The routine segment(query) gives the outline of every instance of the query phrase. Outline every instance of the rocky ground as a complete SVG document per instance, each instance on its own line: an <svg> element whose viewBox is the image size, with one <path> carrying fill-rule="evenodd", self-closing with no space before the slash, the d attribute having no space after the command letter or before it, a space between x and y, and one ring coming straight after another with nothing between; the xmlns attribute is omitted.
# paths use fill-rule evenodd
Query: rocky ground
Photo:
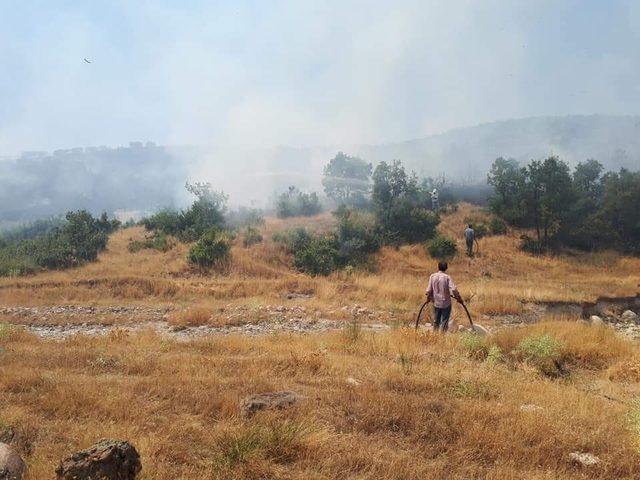
<svg viewBox="0 0 640 480"><path fill-rule="evenodd" d="M128 332L151 330L162 336L187 339L211 335L241 334L256 335L283 333L310 333L334 330L346 327L355 322L360 328L377 331L389 329L392 325L406 324L407 320L398 321L392 312L371 310L360 305L351 305L324 312L299 305L284 305L228 306L217 309L197 325L172 321L172 314L181 311L170 307L153 307L133 305L99 306L59 305L27 307L22 306L0 307L0 323L16 325L45 338L64 338L75 334L94 335L104 335L117 330ZM560 311L580 318L581 307L576 304L546 304L526 303L520 315L480 316L474 319L489 331L505 328L512 328L536 322L546 314ZM602 309L598 314L582 320L595 324L607 324L629 338L640 339L640 317L630 309ZM452 319L452 330L468 330L466 318ZM428 311L421 320L421 328L430 328Z"/></svg>
<svg viewBox="0 0 640 480"><path fill-rule="evenodd" d="M133 306L114 306L102 307L67 305L69 306L5 307L0 308L2 322L25 329L41 337L59 339L78 334L91 335L103 335L116 331L133 332L147 330L151 330L162 336L187 339L209 335L232 334L258 335L282 333L310 333L340 329L349 325L350 320L325 318L318 311L309 311L303 306L288 306L228 307L212 314L210 321L202 325L189 325L173 324L170 320L170 314L174 309ZM372 314L366 309L357 305L348 309L357 321L358 327L368 330L385 330L391 327L387 324L374 321L378 315ZM222 325L214 324L223 321Z"/></svg>

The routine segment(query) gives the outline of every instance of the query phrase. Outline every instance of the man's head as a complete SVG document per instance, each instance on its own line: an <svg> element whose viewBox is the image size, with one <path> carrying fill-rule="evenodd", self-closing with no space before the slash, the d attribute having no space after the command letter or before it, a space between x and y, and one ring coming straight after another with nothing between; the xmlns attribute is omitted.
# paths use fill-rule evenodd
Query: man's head
<svg viewBox="0 0 640 480"><path fill-rule="evenodd" d="M468 224L468 228L472 229L472 227L473 229L472 224Z"/></svg>
<svg viewBox="0 0 640 480"><path fill-rule="evenodd" d="M439 271L444 272L448 269L448 265L446 261L441 261L438 263L438 267Z"/></svg>

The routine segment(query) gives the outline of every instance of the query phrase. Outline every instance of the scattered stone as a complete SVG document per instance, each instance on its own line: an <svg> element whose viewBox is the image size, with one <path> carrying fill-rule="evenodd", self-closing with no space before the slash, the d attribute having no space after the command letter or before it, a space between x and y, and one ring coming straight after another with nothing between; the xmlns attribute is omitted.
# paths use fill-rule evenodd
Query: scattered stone
<svg viewBox="0 0 640 480"><path fill-rule="evenodd" d="M134 480L142 468L139 455L136 450L129 442L106 439L102 439L90 448L75 453L62 461L56 470L57 480Z"/></svg>
<svg viewBox="0 0 640 480"><path fill-rule="evenodd" d="M262 410L275 409L279 410L287 408L298 402L301 398L297 393L290 391L283 391L279 392L273 392L260 394L256 394L243 398L240 402L240 412L246 417L251 417L257 412Z"/></svg>
<svg viewBox="0 0 640 480"><path fill-rule="evenodd" d="M639 316L634 312L630 310L627 310L623 312L621 316L621 320L626 323L638 323L639 319Z"/></svg>
<svg viewBox="0 0 640 480"><path fill-rule="evenodd" d="M603 323L604 323L602 318L596 315L592 315L589 320L591 325L600 326L598 325L603 325Z"/></svg>
<svg viewBox="0 0 640 480"><path fill-rule="evenodd" d="M472 331L477 334L483 336L485 336L489 334L489 331L484 327L480 325L476 324L474 324L472 328Z"/></svg>
<svg viewBox="0 0 640 480"><path fill-rule="evenodd" d="M0 443L0 480L22 480L26 467L22 459L15 450L11 446L4 443Z"/></svg>
<svg viewBox="0 0 640 480"><path fill-rule="evenodd" d="M346 379L346 383L349 385L353 386L357 386L361 385L361 382L358 380L352 377L347 377Z"/></svg>
<svg viewBox="0 0 640 480"><path fill-rule="evenodd" d="M539 411L543 410L543 408L537 405L533 404L524 404L520 406L520 410L524 412L532 412Z"/></svg>
<svg viewBox="0 0 640 480"><path fill-rule="evenodd" d="M577 452L573 452L569 454L569 458L575 463L586 467L593 466L600 463L600 459L592 454L590 453Z"/></svg>

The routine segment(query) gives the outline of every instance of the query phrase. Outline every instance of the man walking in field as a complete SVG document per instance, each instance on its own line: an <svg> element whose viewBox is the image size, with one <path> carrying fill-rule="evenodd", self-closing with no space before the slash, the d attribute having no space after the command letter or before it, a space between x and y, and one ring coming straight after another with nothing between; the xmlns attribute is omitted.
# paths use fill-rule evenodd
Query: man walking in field
<svg viewBox="0 0 640 480"><path fill-rule="evenodd" d="M471 224L469 224L465 230L464 233L466 244L467 254L470 258L473 254L473 246L475 238L475 233Z"/></svg>
<svg viewBox="0 0 640 480"><path fill-rule="evenodd" d="M429 279L428 287L426 291L427 299L427 303L432 301L434 305L434 330L445 332L447 331L452 308L451 299L452 295L458 301L462 303L462 299L453 280L449 275L445 273L448 268L447 262L443 261L438 263L438 272L432 274Z"/></svg>

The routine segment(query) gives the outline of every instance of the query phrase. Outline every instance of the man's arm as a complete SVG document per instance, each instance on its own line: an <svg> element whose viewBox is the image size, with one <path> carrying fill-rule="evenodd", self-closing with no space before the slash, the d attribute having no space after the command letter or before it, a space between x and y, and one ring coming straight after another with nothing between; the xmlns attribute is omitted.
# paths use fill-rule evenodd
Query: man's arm
<svg viewBox="0 0 640 480"><path fill-rule="evenodd" d="M433 293L432 276L430 276L427 289L425 293L427 297L427 303L428 303L433 300Z"/></svg>
<svg viewBox="0 0 640 480"><path fill-rule="evenodd" d="M451 293L451 294L458 302L463 303L464 303L462 298L458 290L456 285L451 277L449 277L449 286Z"/></svg>

